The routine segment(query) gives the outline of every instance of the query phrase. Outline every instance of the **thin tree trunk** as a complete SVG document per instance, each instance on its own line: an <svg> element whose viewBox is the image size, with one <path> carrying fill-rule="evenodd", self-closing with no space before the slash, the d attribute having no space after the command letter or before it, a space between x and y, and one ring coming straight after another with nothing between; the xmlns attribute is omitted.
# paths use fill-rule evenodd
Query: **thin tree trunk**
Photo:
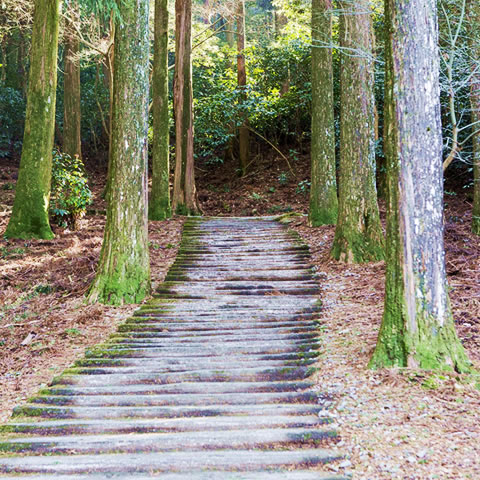
<svg viewBox="0 0 480 480"><path fill-rule="evenodd" d="M447 289L443 240L443 193L442 138L440 106L438 36L437 27L436 0L412 0L406 4L403 0L387 0L385 17L387 21L386 81L385 120L388 192L386 296L383 319L375 351L370 363L373 368L396 366L416 368L467 371L470 365L463 348L456 334Z"/></svg>
<svg viewBox="0 0 480 480"><path fill-rule="evenodd" d="M60 5L59 0L36 0L33 25L31 55L24 136L20 167L13 210L5 235L11 238L54 238L49 224L48 211L50 194L53 141L54 137L57 72L57 60Z"/></svg>
<svg viewBox="0 0 480 480"><path fill-rule="evenodd" d="M333 83L332 50L328 47L332 40L332 5L331 0L313 0L312 5L312 131L311 154L311 179L309 221L313 227L328 224L335 224L337 220L338 204L336 179Z"/></svg>
<svg viewBox="0 0 480 480"><path fill-rule="evenodd" d="M474 61L470 87L471 88L470 99L472 114L472 122L474 133L472 138L473 148L474 191L473 209L472 216L472 232L480 236L480 6L477 0L468 0L468 28L470 47Z"/></svg>
<svg viewBox="0 0 480 480"><path fill-rule="evenodd" d="M241 92L240 96L244 109L247 98L246 86L247 82L245 55L244 53L245 47L245 4L244 0L237 0L237 10L236 14L237 18L237 78L238 86ZM242 176L246 174L249 163L249 134L248 119L245 110L242 115L242 123L239 128L239 149L240 167Z"/></svg>
<svg viewBox="0 0 480 480"><path fill-rule="evenodd" d="M22 80L19 69L20 65L19 50L21 34L19 30L17 29L11 32L6 45L6 55L4 68L6 77L5 82L5 86L17 90L21 90L22 86Z"/></svg>
<svg viewBox="0 0 480 480"><path fill-rule="evenodd" d="M174 94L175 125L176 135L176 149L175 156L176 160L174 186L172 206L173 211L180 214L193 215L199 212L197 205L194 170L194 142L193 119L193 99L191 58L192 44L192 5L191 0L176 0L175 6L176 12L176 48Z"/></svg>
<svg viewBox="0 0 480 480"><path fill-rule="evenodd" d="M154 38L154 56L152 85L153 95L153 148L151 197L149 203L149 219L154 220L162 220L171 216L169 181L170 172L169 161L169 116L168 93L168 0L155 0Z"/></svg>
<svg viewBox="0 0 480 480"><path fill-rule="evenodd" d="M382 259L384 255L384 241L378 211L375 172L374 90L374 74L372 52L373 41L372 36L370 5L368 0L359 0L355 2L342 2L341 29L341 45L345 50L342 56L341 77L341 127L340 150L339 203L338 220L332 252L334 258L348 262L363 262Z"/></svg>
<svg viewBox="0 0 480 480"><path fill-rule="evenodd" d="M111 304L138 303L150 292L150 282L148 242L147 187L147 143L149 76L149 31L148 24L149 0L124 0L118 4L123 23L116 28L115 44L114 92L113 97L111 169L109 173L111 185L108 196L107 218L97 274L88 296L90 302L99 302Z"/></svg>
<svg viewBox="0 0 480 480"><path fill-rule="evenodd" d="M74 30L69 24L69 20L67 20L64 33L65 43L65 51L64 56L65 60L64 73L64 118L63 141L63 150L73 158L76 156L82 158L81 143L81 106L80 67L77 56L79 49L79 41L75 34Z"/></svg>

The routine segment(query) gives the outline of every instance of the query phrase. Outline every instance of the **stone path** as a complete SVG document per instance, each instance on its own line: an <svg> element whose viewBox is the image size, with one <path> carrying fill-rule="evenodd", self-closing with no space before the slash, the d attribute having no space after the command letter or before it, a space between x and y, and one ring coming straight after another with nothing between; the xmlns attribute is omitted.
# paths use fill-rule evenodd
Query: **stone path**
<svg viewBox="0 0 480 480"><path fill-rule="evenodd" d="M92 479L125 478L139 480L158 476L166 480L313 480L342 478L325 472L323 464L341 457L334 447L336 435L327 418L319 416L321 398L308 379L317 354L317 333L314 321L318 286L310 274L308 250L292 237L282 225L267 219L213 219L191 219L186 224L180 253L165 282L151 301L136 312L106 344L96 347L26 405L16 408L12 422L3 427L0 462L0 475L18 478Z"/></svg>

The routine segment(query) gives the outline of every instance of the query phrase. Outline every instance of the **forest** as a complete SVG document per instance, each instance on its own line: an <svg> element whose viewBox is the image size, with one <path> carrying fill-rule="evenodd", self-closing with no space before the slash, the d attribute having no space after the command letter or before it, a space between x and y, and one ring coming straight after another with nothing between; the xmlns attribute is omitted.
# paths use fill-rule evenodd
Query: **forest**
<svg viewBox="0 0 480 480"><path fill-rule="evenodd" d="M470 0L3 0L0 6L0 419L0 464L0 474L70 475L74 478L144 478L168 473L180 479L346 479L479 479L480 398L480 2ZM166 428L166 419L186 417L219 422L206 427L187 423ZM187 399L196 413L149 409L185 408ZM48 460L66 456L59 471ZM88 460L101 454L114 456L110 461ZM105 408L104 413L81 413L86 408ZM306 418L314 401L316 422ZM133 435L130 446L121 442L124 433ZM171 385L165 393L145 387ZM188 442L173 434L191 432ZM156 451L160 460L140 457ZM239 423L225 427L223 416ZM189 458L201 451L207 460ZM109 410L131 407L127 414Z"/></svg>

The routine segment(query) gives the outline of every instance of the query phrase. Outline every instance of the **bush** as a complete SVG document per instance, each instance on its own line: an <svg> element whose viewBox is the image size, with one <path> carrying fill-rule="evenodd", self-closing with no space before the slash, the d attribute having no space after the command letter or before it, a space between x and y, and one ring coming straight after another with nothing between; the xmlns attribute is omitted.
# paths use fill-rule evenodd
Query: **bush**
<svg viewBox="0 0 480 480"><path fill-rule="evenodd" d="M73 230L79 229L79 221L85 214L86 208L92 201L92 194L88 186L83 163L81 159L77 156L73 158L68 155L55 150L53 154L52 177L50 208L50 214L54 222L60 226L67 226Z"/></svg>

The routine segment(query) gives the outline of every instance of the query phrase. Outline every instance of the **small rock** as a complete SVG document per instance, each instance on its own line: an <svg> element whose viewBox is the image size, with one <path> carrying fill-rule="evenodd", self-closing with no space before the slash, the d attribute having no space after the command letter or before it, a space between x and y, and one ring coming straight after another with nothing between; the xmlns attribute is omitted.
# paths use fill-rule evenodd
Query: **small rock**
<svg viewBox="0 0 480 480"><path fill-rule="evenodd" d="M340 468L347 468L351 466L352 466L352 465L351 461L347 460L342 461L339 465Z"/></svg>

